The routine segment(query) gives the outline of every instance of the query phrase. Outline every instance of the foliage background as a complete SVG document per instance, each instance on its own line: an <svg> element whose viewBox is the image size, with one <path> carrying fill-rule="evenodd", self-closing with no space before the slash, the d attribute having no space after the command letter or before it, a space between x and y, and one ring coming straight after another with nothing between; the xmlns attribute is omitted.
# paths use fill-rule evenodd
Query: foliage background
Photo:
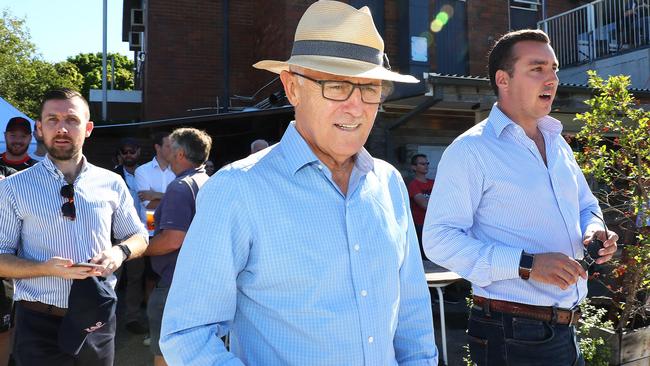
<svg viewBox="0 0 650 366"><path fill-rule="evenodd" d="M37 119L38 115L41 96L49 89L57 87L67 87L80 91L88 100L89 88L101 89L101 53L89 53L68 57L67 61L51 63L44 60L32 42L24 20L12 16L7 10L3 10L0 22L0 96L33 119ZM106 55L109 59L107 74L110 83L111 74L110 57L115 59L115 78L114 89L123 90L129 90L133 88L133 62L123 55L110 53Z"/></svg>

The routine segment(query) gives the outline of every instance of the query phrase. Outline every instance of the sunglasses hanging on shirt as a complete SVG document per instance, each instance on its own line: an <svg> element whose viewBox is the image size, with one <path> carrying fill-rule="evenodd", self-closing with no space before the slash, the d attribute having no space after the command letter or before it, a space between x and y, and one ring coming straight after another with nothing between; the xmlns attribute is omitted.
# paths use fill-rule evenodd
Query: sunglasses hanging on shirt
<svg viewBox="0 0 650 366"><path fill-rule="evenodd" d="M68 184L61 187L60 192L61 196L67 200L61 207L62 215L67 218L74 221L76 217L76 211L74 203L74 184Z"/></svg>

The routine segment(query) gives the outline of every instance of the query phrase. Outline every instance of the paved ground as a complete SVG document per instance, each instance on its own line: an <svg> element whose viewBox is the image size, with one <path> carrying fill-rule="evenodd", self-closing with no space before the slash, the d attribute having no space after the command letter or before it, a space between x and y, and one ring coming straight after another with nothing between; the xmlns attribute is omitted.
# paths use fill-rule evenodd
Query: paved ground
<svg viewBox="0 0 650 366"><path fill-rule="evenodd" d="M468 311L463 300L456 304L445 303L447 333L448 365L451 366L464 365L462 358L467 354L463 347L466 343L466 328ZM142 344L143 339L143 335L134 335L125 330L123 322L121 321L122 309L118 306L118 327L116 339L116 353L115 366L153 366L152 358L149 348ZM438 305L437 300L432 304L436 334L436 344L438 345L440 357L440 365L443 365L442 360L442 351Z"/></svg>

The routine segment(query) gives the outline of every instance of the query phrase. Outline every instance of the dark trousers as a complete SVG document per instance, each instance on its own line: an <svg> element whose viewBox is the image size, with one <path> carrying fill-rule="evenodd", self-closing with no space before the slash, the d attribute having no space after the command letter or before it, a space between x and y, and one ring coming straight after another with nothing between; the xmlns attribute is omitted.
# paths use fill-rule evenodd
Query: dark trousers
<svg viewBox="0 0 650 366"><path fill-rule="evenodd" d="M115 317L104 326L89 335L78 356L73 356L61 351L58 345L58 331L62 318L57 316L42 313L27 309L17 303L16 308L16 321L14 350L13 354L18 366L39 366L43 365L62 366L112 366L114 362L114 339L116 327Z"/></svg>
<svg viewBox="0 0 650 366"><path fill-rule="evenodd" d="M471 311L468 327L469 345L472 362L479 366L506 366L510 365L523 366L531 366L535 365L544 366L584 366L584 360L579 351L574 327L567 325L556 325L546 322L513 316L509 314L494 312L488 314L474 306Z"/></svg>
<svg viewBox="0 0 650 366"><path fill-rule="evenodd" d="M415 224L416 234L418 238L418 241L420 249L421 256L423 260L428 260L428 258L427 258L423 248L422 235L423 229L423 225L421 225Z"/></svg>

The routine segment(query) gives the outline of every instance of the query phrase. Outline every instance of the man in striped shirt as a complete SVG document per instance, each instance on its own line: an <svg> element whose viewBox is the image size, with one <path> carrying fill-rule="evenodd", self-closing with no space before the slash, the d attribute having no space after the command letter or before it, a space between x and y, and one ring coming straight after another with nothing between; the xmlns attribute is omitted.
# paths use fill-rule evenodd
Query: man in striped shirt
<svg viewBox="0 0 650 366"><path fill-rule="evenodd" d="M123 181L118 175L88 163L82 153L83 143L93 130L87 102L79 93L68 89L56 89L45 94L37 127L43 137L48 153L42 163L24 172L0 181L0 276L16 279L14 298L16 302L16 334L14 356L19 365L112 365L114 356L115 318L89 334L79 354L75 356L64 353L58 347L58 327L67 310L69 291L73 280L96 276L106 277L114 286L115 280L113 273L125 261L142 255L147 245L147 234L136 213L131 196ZM111 246L111 234L122 242L116 246ZM92 267L77 265L88 261L98 266Z"/></svg>
<svg viewBox="0 0 650 366"><path fill-rule="evenodd" d="M505 34L495 45L489 56L490 79L497 98L488 118L461 135L447 148L441 160L431 196L436 198L436 205L428 205L423 232L424 250L430 260L461 275L472 283L474 305L468 322L469 346L472 361L478 365L585 365L576 342L575 326L580 318L578 306L587 294L587 265L581 266L585 246L597 237L605 243L595 263L601 264L610 259L616 250L617 235L610 231L608 237L599 218L601 212L596 199L591 192L569 146L561 136L562 124L549 115L558 85L558 62L547 35L540 30L522 30Z"/></svg>

